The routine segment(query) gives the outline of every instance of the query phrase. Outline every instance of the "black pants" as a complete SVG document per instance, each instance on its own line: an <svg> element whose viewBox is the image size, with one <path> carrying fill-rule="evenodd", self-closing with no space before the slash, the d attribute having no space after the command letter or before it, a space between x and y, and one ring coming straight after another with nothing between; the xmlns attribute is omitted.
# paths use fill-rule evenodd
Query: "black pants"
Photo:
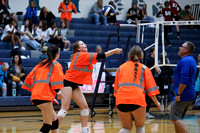
<svg viewBox="0 0 200 133"><path fill-rule="evenodd" d="M107 18L107 23L116 23L116 15L114 15L112 16Z"/></svg>
<svg viewBox="0 0 200 133"><path fill-rule="evenodd" d="M56 45L60 48L61 48L61 52L63 50L64 46L63 40L62 39L58 39L57 37L53 38L50 38L48 41L48 42Z"/></svg>
<svg viewBox="0 0 200 133"><path fill-rule="evenodd" d="M164 26L164 38L166 41L168 46L170 44L169 35L168 37L168 32L172 32L172 27L170 26Z"/></svg>

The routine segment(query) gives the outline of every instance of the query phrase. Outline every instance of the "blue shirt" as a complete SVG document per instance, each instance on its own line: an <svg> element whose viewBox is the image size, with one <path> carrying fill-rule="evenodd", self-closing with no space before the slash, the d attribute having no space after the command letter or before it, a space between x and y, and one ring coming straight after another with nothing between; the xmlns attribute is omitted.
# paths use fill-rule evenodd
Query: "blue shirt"
<svg viewBox="0 0 200 133"><path fill-rule="evenodd" d="M185 89L184 90L181 94L180 101L193 101L195 98L196 93L195 90L195 81L197 66L195 59L190 55L183 57L179 62L176 67L174 73L174 85L175 97L178 91L180 83L186 85ZM172 98L175 99L175 98L176 97Z"/></svg>
<svg viewBox="0 0 200 133"><path fill-rule="evenodd" d="M4 76L6 79L7 75L7 71L5 72L3 72L2 67L2 65L0 65L0 88L4 87L3 86L3 84Z"/></svg>

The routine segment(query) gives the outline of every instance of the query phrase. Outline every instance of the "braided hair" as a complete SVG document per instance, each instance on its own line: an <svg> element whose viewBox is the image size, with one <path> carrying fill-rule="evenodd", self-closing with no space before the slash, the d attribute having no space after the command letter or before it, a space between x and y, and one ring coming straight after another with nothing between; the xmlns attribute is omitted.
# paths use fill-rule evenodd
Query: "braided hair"
<svg viewBox="0 0 200 133"><path fill-rule="evenodd" d="M138 65L139 60L143 57L143 53L141 48L139 47L141 46L135 45L130 49L129 54L129 58L130 60L135 62L134 66L135 65L134 71L135 69L134 76L134 83L137 75L138 66L139 64Z"/></svg>

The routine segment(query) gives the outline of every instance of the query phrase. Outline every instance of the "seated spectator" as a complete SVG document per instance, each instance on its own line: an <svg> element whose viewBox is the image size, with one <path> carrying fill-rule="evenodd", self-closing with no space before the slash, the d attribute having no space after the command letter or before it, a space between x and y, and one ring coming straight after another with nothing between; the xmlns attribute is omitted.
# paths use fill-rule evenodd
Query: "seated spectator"
<svg viewBox="0 0 200 133"><path fill-rule="evenodd" d="M12 12L9 16L9 18L12 18L17 21L16 14L17 13Z"/></svg>
<svg viewBox="0 0 200 133"><path fill-rule="evenodd" d="M180 19L184 21L194 20L194 18L190 12L190 5L186 5L184 9L184 11L183 9L180 13ZM187 25L185 25L185 28L187 28ZM193 28L192 24L191 27L192 28Z"/></svg>
<svg viewBox="0 0 200 133"><path fill-rule="evenodd" d="M143 4L142 9L139 10L138 17L139 20L142 20L142 22L152 23L155 22L154 18L147 15L147 4Z"/></svg>
<svg viewBox="0 0 200 133"><path fill-rule="evenodd" d="M2 37L1 36L1 40L7 42L11 42L14 48L15 44L16 41L20 46L21 48L19 49L24 50L26 49L23 47L21 42L19 36L15 35L16 29L14 27L15 21L11 18L10 18L7 25L5 26Z"/></svg>
<svg viewBox="0 0 200 133"><path fill-rule="evenodd" d="M64 44L62 38L58 36L58 30L56 26L56 22L51 22L51 28L50 26L47 30L47 37L48 43L51 43L57 45L60 49L61 47L62 52L64 49Z"/></svg>
<svg viewBox="0 0 200 133"><path fill-rule="evenodd" d="M47 26L45 21L40 21L38 28L37 26L35 31L35 35L34 39L38 42L43 46L46 41L47 43Z"/></svg>
<svg viewBox="0 0 200 133"><path fill-rule="evenodd" d="M96 53L102 53L102 47L99 45L97 45L96 48Z"/></svg>
<svg viewBox="0 0 200 133"><path fill-rule="evenodd" d="M137 24L138 19L137 16L138 18L137 13L137 4L135 3L133 3L132 6L128 11L126 17L127 15L127 23L130 24Z"/></svg>
<svg viewBox="0 0 200 133"><path fill-rule="evenodd" d="M8 89L7 93L8 91L8 96L20 96L21 94L21 89L23 82L23 81L25 78L25 72L23 67L22 66L22 60L20 56L21 55L16 55L12 57L14 58L13 59L11 64L8 70Z"/></svg>
<svg viewBox="0 0 200 133"><path fill-rule="evenodd" d="M8 22L8 18L6 13L4 12L3 12L1 17L0 15L0 34L2 34L4 29Z"/></svg>
<svg viewBox="0 0 200 133"><path fill-rule="evenodd" d="M4 13L8 14L6 15L9 16L10 14L6 7L3 3L3 0L0 0L0 18L3 14Z"/></svg>
<svg viewBox="0 0 200 133"><path fill-rule="evenodd" d="M180 19L186 21L190 20L194 20L194 18L190 12L190 5L186 5L184 9L184 11L183 9L180 13Z"/></svg>
<svg viewBox="0 0 200 133"><path fill-rule="evenodd" d="M1 65L0 66L0 96L6 96L7 92L6 94L7 88L7 84L5 82L7 78L7 71L9 68L8 62L7 64L6 62Z"/></svg>
<svg viewBox="0 0 200 133"><path fill-rule="evenodd" d="M120 13L115 11L113 15L108 17L107 18L107 23L111 24L109 25L114 25L116 22L116 15L120 15L118 14ZM110 5L112 6L114 10L116 10L116 6L113 1L110 1L109 4Z"/></svg>
<svg viewBox="0 0 200 133"><path fill-rule="evenodd" d="M77 11L75 4L70 1L72 0L63 0L63 2L61 2L59 7L58 10L59 14L61 11L61 21L64 21L66 23L66 27L69 31L69 26L71 19L72 13L75 13L76 15Z"/></svg>
<svg viewBox="0 0 200 133"><path fill-rule="evenodd" d="M101 22L105 25L107 25L107 18L103 15L102 11L103 7L103 0L97 0L97 1L92 7L89 13L89 17L95 20L95 24L98 25L100 25L100 19L104 20Z"/></svg>
<svg viewBox="0 0 200 133"><path fill-rule="evenodd" d="M67 51L70 50L70 42L71 41L67 40L67 31L68 31L66 27L65 29L65 23L63 22L61 22L60 28L58 30L58 35L62 38L64 45L65 49L63 50Z"/></svg>
<svg viewBox="0 0 200 133"><path fill-rule="evenodd" d="M48 46L47 48L47 46L43 46L41 50L42 53L39 57L38 62L39 63L48 58L47 53Z"/></svg>
<svg viewBox="0 0 200 133"><path fill-rule="evenodd" d="M39 43L35 40L34 39L33 37L34 31L32 28L32 24L31 20L26 19L28 20L25 21L25 25L22 25L21 28L20 32L21 34L21 41L24 42L33 49L36 50L40 50L41 44Z"/></svg>
<svg viewBox="0 0 200 133"><path fill-rule="evenodd" d="M36 24L37 26L38 21L37 20L37 10L39 9L37 9L35 1L31 1L30 5L27 9L26 13L24 17L24 21L28 19L31 20L35 27Z"/></svg>
<svg viewBox="0 0 200 133"><path fill-rule="evenodd" d="M45 7L42 7L39 17L41 22L42 20L45 21L46 21L48 28L49 28L52 21L56 18L55 15L44 6Z"/></svg>

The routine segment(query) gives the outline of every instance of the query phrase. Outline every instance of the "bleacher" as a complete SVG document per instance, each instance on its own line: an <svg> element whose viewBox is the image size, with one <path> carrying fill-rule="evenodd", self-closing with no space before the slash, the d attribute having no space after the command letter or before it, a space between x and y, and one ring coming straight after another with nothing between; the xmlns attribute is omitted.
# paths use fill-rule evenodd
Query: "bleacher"
<svg viewBox="0 0 200 133"><path fill-rule="evenodd" d="M104 50L106 45L109 34L116 34L118 27L114 26L94 25L90 19L78 18L73 18L70 24L70 29L75 31L74 36L69 36L68 38L72 45L76 40L81 40L87 44L88 50L90 52L95 52L96 45L101 45ZM168 53L168 57L171 63L177 63L180 59L178 56L179 46L185 41L192 41L196 45L195 58L198 53L200 53L200 30L189 29L185 29L182 27L180 27L180 40L176 40L176 30L174 25L173 30L173 35L170 35L169 37L173 47L166 47L166 52ZM29 59L22 59L22 65L25 69L27 75L38 62L37 58L40 54L39 52L37 57L36 52L31 50L27 50L22 52L25 57L29 56ZM27 103L22 104L23 99L27 99L27 95L31 94L27 91L23 90L21 94L25 96L17 97L17 101L15 101L15 97L10 98L13 100L6 100L6 97L0 97L0 106L27 105ZM11 62L12 60L10 56L10 52L12 48L12 44L5 42L0 42L0 62ZM136 29L130 28L120 28L119 32L120 34L120 44L124 50L127 43L128 35L136 35ZM144 42L146 45L150 45L154 43L155 39L154 29L150 28L146 28L145 31ZM72 53L72 51L66 51L68 52L61 51L60 55L60 59L57 60L62 64L63 68L65 67L65 63L70 61L70 56ZM118 60L118 56L110 56L108 62L109 60L109 67L119 67ZM110 48L116 48L118 43L117 37L111 39ZM136 42L136 38L131 38L131 44L134 44ZM161 39L159 39L159 53L161 53ZM57 25L59 25L60 21L57 17ZM13 102L19 102L19 104L13 104ZM125 21L118 21L121 23L125 23ZM31 102L28 102L28 105L31 105Z"/></svg>

